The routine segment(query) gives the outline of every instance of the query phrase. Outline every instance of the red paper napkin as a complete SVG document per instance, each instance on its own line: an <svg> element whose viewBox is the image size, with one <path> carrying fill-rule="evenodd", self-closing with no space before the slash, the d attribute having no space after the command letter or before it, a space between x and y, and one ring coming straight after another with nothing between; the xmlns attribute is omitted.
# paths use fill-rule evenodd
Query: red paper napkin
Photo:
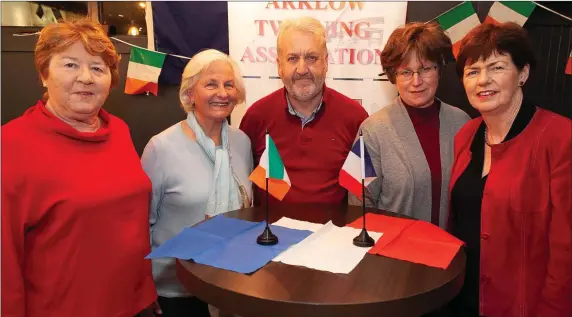
<svg viewBox="0 0 572 317"><path fill-rule="evenodd" d="M384 233L375 245L368 253L382 255L393 258L440 268L446 269L457 253L463 242L448 233L442 229L430 223L421 220L407 219L400 218L368 213L366 216L366 227L368 231L379 232ZM347 226L355 228L362 228L363 219L361 217Z"/></svg>
<svg viewBox="0 0 572 317"><path fill-rule="evenodd" d="M399 236L404 229L414 224L416 220L386 216L377 214L366 213L366 229L369 231L384 233L383 234L374 247L382 248L394 240L398 236ZM361 217L346 226L359 229L363 228L363 218ZM370 249L369 253L373 253Z"/></svg>

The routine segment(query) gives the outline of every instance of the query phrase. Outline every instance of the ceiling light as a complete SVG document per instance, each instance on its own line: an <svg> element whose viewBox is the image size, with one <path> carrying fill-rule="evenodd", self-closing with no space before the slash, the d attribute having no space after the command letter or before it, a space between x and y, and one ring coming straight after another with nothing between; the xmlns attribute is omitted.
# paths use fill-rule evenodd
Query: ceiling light
<svg viewBox="0 0 572 317"><path fill-rule="evenodd" d="M137 27L133 26L131 26L128 31L128 35L134 36L138 36L139 34L139 29Z"/></svg>

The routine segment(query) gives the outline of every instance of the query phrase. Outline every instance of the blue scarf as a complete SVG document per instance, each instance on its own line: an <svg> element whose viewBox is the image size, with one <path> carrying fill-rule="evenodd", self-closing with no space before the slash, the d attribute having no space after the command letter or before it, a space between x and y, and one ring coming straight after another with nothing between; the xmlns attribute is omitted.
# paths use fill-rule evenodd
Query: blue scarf
<svg viewBox="0 0 572 317"><path fill-rule="evenodd" d="M193 111L189 111L186 122L194 133L196 137L197 142L207 156L214 164L214 177L205 212L206 216L210 217L233 210L242 209L242 198L239 190L240 184L237 178L234 174L230 162L230 149L228 133L229 127L227 120L224 120L221 131L222 147L216 147L214 142L210 137L206 136L203 130L198 123Z"/></svg>

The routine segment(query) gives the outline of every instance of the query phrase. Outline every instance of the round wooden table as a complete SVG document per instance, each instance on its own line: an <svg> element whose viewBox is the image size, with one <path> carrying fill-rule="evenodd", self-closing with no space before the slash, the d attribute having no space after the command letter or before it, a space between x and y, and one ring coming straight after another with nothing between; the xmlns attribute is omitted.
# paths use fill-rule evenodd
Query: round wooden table
<svg viewBox="0 0 572 317"><path fill-rule="evenodd" d="M348 274L337 274L279 263L271 262L252 274L246 275L195 263L191 261L177 261L177 275L189 292L223 311L235 313L243 317L315 317L323 316L334 317L340 316L355 317L367 316L416 317L440 308L452 299L460 290L464 280L465 254L461 249L446 270L439 269L376 255L367 254L354 270ZM270 223L274 222L284 216L295 219L318 223L325 223L331 220L336 226L343 226L354 221L362 215L361 207L342 205L283 205L270 207ZM227 213L226 216L252 221L264 221L265 208L255 207ZM366 212L379 213L390 216L396 216L390 213L368 208Z"/></svg>

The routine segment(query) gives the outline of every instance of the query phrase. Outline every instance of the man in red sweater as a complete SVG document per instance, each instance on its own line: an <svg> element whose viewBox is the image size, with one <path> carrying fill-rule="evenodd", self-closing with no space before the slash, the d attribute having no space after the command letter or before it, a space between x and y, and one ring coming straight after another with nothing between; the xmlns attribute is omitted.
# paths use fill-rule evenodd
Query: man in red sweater
<svg viewBox="0 0 572 317"><path fill-rule="evenodd" d="M281 156L292 185L282 202L289 203L323 203L340 204L346 199L346 191L338 182L339 173L356 136L360 125L368 116L367 112L356 102L336 91L325 86L325 79L328 68L325 30L321 23L314 18L305 17L295 20L282 21L277 41L278 55L278 73L284 84L284 87L257 101L250 107L241 121L240 128L250 137L255 165L257 165L265 148L265 138L266 128L274 141ZM257 187L254 192L254 205L264 204L264 192ZM271 197L273 205L278 201Z"/></svg>

